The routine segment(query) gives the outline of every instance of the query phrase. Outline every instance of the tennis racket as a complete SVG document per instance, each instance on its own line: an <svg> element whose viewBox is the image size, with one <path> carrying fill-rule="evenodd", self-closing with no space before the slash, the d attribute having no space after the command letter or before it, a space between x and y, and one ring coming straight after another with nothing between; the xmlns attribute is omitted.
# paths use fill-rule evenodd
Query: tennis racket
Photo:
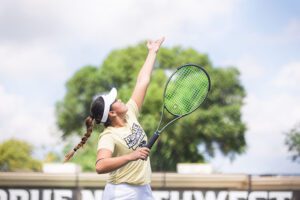
<svg viewBox="0 0 300 200"><path fill-rule="evenodd" d="M210 89L210 78L207 72L201 67L197 65L191 64L187 64L177 68L175 72L170 76L165 86L163 97L163 103L161 116L160 121L156 130L154 134L149 141L145 146L151 149L153 145L156 141L162 131L177 120L192 113L203 103L207 96ZM166 122L162 124L162 122L165 117L165 110L173 117Z"/></svg>

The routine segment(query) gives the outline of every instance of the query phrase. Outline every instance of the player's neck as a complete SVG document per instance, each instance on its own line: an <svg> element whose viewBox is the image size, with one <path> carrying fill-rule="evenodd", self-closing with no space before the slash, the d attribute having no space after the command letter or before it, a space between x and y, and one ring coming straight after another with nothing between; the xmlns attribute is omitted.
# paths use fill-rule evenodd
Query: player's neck
<svg viewBox="0 0 300 200"><path fill-rule="evenodd" d="M113 120L112 119L111 125L116 128L124 127L125 126L127 121L126 120L125 118L117 117Z"/></svg>

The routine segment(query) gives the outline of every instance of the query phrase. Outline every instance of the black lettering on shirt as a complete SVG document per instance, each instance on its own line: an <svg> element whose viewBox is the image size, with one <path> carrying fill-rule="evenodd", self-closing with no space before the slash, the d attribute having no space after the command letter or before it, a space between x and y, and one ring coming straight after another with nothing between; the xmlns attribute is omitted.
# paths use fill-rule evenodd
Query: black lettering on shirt
<svg viewBox="0 0 300 200"><path fill-rule="evenodd" d="M142 128L138 125L139 124L133 123L131 131L132 133L128 136L124 138L125 141L129 149L131 149L135 150L139 145L145 136L145 134Z"/></svg>

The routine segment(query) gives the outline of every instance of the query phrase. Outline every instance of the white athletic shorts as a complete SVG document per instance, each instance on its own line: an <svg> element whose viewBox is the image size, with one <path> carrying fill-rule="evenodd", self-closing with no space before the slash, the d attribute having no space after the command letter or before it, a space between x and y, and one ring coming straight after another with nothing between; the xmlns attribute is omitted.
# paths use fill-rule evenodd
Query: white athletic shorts
<svg viewBox="0 0 300 200"><path fill-rule="evenodd" d="M102 198L102 200L154 200L154 197L152 196L152 192L151 188L149 184L143 185L132 185L124 183L119 184L115 184L107 183L104 190Z"/></svg>

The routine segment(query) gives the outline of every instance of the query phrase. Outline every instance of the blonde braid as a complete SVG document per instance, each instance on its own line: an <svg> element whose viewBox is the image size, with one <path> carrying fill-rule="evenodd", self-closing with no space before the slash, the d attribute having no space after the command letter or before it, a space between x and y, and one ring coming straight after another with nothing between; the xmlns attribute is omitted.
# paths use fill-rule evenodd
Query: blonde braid
<svg viewBox="0 0 300 200"><path fill-rule="evenodd" d="M80 149L86 142L92 133L93 129L94 119L90 116L86 118L85 123L87 131L83 137L82 138L80 143L72 150L67 154L65 156L64 162L66 162L70 160L78 149Z"/></svg>

